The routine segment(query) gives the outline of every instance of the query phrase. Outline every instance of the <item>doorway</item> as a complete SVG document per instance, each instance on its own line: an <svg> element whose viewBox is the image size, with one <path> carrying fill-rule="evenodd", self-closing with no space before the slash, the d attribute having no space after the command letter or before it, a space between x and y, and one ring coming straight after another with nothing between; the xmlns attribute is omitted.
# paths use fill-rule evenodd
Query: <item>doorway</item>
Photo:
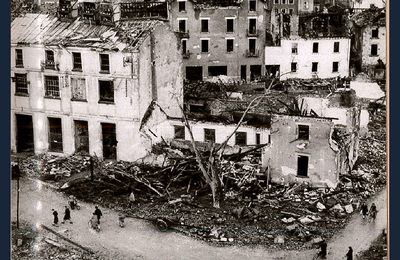
<svg viewBox="0 0 400 260"><path fill-rule="evenodd" d="M79 152L87 154L89 154L89 140L88 123L87 121L83 121L75 120L75 152Z"/></svg>
<svg viewBox="0 0 400 260"><path fill-rule="evenodd" d="M309 158L308 156L298 155L297 157L298 161L297 166L298 164L297 171L297 175L300 176L307 177L308 175L308 164Z"/></svg>
<svg viewBox="0 0 400 260"><path fill-rule="evenodd" d="M116 157L117 145L116 132L116 128L115 124L105 123L101 123L102 129L102 136L103 142L102 140L103 146L103 155L104 159L109 159L116 160L117 156Z"/></svg>
<svg viewBox="0 0 400 260"><path fill-rule="evenodd" d="M16 114L16 124L17 136L16 134L17 142L17 151L18 153L23 152L33 152L34 150L34 140L33 127L33 123L32 116L26 115L22 115Z"/></svg>

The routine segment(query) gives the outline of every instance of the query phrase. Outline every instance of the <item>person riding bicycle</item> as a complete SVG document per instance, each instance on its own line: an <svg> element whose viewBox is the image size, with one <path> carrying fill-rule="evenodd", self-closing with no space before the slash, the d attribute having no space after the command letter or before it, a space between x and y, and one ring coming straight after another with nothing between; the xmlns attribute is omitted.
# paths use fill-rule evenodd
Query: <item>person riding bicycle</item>
<svg viewBox="0 0 400 260"><path fill-rule="evenodd" d="M71 194L69 204L72 210L75 210L73 209L78 208L78 206L77 199L72 195Z"/></svg>
<svg viewBox="0 0 400 260"><path fill-rule="evenodd" d="M370 217L370 221L372 217L373 220L374 219L375 219L377 213L377 209L375 204L373 202L372 204L369 211Z"/></svg>
<svg viewBox="0 0 400 260"><path fill-rule="evenodd" d="M89 222L90 222L91 227L96 230L99 230L100 228L100 226L98 222L97 216L94 212L92 216L92 217Z"/></svg>
<svg viewBox="0 0 400 260"><path fill-rule="evenodd" d="M327 251L327 244L325 240L324 240L322 241L321 241L320 245L320 249L321 249L318 254L318 258L320 256L324 259L326 259Z"/></svg>

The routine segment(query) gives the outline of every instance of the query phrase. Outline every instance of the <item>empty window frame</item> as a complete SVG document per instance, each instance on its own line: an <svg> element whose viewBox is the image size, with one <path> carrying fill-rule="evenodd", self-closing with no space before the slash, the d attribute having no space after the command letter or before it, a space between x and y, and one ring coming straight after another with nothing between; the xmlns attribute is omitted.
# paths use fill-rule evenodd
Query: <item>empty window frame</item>
<svg viewBox="0 0 400 260"><path fill-rule="evenodd" d="M292 62L291 65L291 72L296 72L297 70L297 63L296 62Z"/></svg>
<svg viewBox="0 0 400 260"><path fill-rule="evenodd" d="M113 81L111 80L99 80L99 102L109 102L114 103L114 94Z"/></svg>
<svg viewBox="0 0 400 260"><path fill-rule="evenodd" d="M313 45L313 53L318 53L319 45L319 43L318 42L314 42Z"/></svg>
<svg viewBox="0 0 400 260"><path fill-rule="evenodd" d="M281 0L281 4L286 4L287 2L287 0Z"/></svg>
<svg viewBox="0 0 400 260"><path fill-rule="evenodd" d="M249 27L248 29L250 34L256 34L256 18L250 18L248 19L249 21Z"/></svg>
<svg viewBox="0 0 400 260"><path fill-rule="evenodd" d="M55 63L54 56L54 52L50 50L46 50L45 53L45 68L48 69L55 69Z"/></svg>
<svg viewBox="0 0 400 260"><path fill-rule="evenodd" d="M334 50L332 50L336 53L339 53L340 43L338 42L334 42Z"/></svg>
<svg viewBox="0 0 400 260"><path fill-rule="evenodd" d="M308 175L308 167L309 157L304 155L297 155L297 174L298 176L307 177Z"/></svg>
<svg viewBox="0 0 400 260"><path fill-rule="evenodd" d="M21 94L25 95L28 94L27 74L17 74L16 72L15 77L15 94Z"/></svg>
<svg viewBox="0 0 400 260"><path fill-rule="evenodd" d="M257 54L256 53L256 39L249 39L249 53L253 55Z"/></svg>
<svg viewBox="0 0 400 260"><path fill-rule="evenodd" d="M48 97L54 97L58 98L60 97L59 82L59 77L57 76L44 76L45 90L45 96Z"/></svg>
<svg viewBox="0 0 400 260"><path fill-rule="evenodd" d="M201 19L201 31L202 33L206 33L209 32L209 19Z"/></svg>
<svg viewBox="0 0 400 260"><path fill-rule="evenodd" d="M62 118L48 118L49 128L49 150L52 152L62 152L63 150L62 125L61 120L61 119Z"/></svg>
<svg viewBox="0 0 400 260"><path fill-rule="evenodd" d="M103 73L110 73L110 66L109 55L107 54L99 54L100 58L100 72Z"/></svg>
<svg viewBox="0 0 400 260"><path fill-rule="evenodd" d="M179 1L178 4L179 8L179 12L186 12L186 2L184 1Z"/></svg>
<svg viewBox="0 0 400 260"><path fill-rule="evenodd" d="M208 53L209 51L209 39L201 39L201 52L204 53Z"/></svg>
<svg viewBox="0 0 400 260"><path fill-rule="evenodd" d="M256 138L256 143L257 145L261 144L261 134L260 133L256 133L256 134L255 138L256 136L255 140Z"/></svg>
<svg viewBox="0 0 400 260"><path fill-rule="evenodd" d="M15 51L15 55L16 67L23 67L23 54L22 49L16 49Z"/></svg>
<svg viewBox="0 0 400 260"><path fill-rule="evenodd" d="M282 8L281 11L282 14L285 14L286 13L286 9L284 8Z"/></svg>
<svg viewBox="0 0 400 260"><path fill-rule="evenodd" d="M82 64L81 53L72 52L74 53L72 53L73 59L73 70L76 71L82 71Z"/></svg>
<svg viewBox="0 0 400 260"><path fill-rule="evenodd" d="M372 38L378 38L379 34L379 30L377 27L376 29L372 29L372 33L370 34L372 34Z"/></svg>
<svg viewBox="0 0 400 260"><path fill-rule="evenodd" d="M274 4L280 4L280 0L274 0Z"/></svg>
<svg viewBox="0 0 400 260"><path fill-rule="evenodd" d="M245 132L236 132L235 135L235 144L238 145L247 145L247 133Z"/></svg>
<svg viewBox="0 0 400 260"><path fill-rule="evenodd" d="M278 8L274 8L275 12L275 15L278 15L279 13L279 9Z"/></svg>
<svg viewBox="0 0 400 260"><path fill-rule="evenodd" d="M86 100L86 96L87 98L86 92L86 88L85 79L83 78L71 78L71 86L72 96L71 100L87 101Z"/></svg>
<svg viewBox="0 0 400 260"><path fill-rule="evenodd" d="M226 18L226 32L229 33L233 33L234 31L234 19L232 18Z"/></svg>
<svg viewBox="0 0 400 260"><path fill-rule="evenodd" d="M309 140L309 126L307 125L298 125L298 135L297 139L305 140Z"/></svg>
<svg viewBox="0 0 400 260"><path fill-rule="evenodd" d="M339 62L333 62L332 68L332 72L338 72L339 66Z"/></svg>
<svg viewBox="0 0 400 260"><path fill-rule="evenodd" d="M185 32L187 32L186 29L186 19L178 19L178 28L179 32L187 33Z"/></svg>
<svg viewBox="0 0 400 260"><path fill-rule="evenodd" d="M293 15L294 11L294 9L292 8L287 9L289 10L289 15Z"/></svg>
<svg viewBox="0 0 400 260"><path fill-rule="evenodd" d="M317 72L318 70L318 62L313 62L312 65L312 72Z"/></svg>
<svg viewBox="0 0 400 260"><path fill-rule="evenodd" d="M288 0L288 3L292 5L293 3L294 5L294 0Z"/></svg>
<svg viewBox="0 0 400 260"><path fill-rule="evenodd" d="M378 45L376 44L372 44L371 47L371 56L377 56L378 54Z"/></svg>
<svg viewBox="0 0 400 260"><path fill-rule="evenodd" d="M256 11L256 0L249 0L249 11Z"/></svg>
<svg viewBox="0 0 400 260"><path fill-rule="evenodd" d="M298 43L292 43L292 54L297 54L298 52Z"/></svg>
<svg viewBox="0 0 400 260"><path fill-rule="evenodd" d="M183 139L184 141L185 137L185 127L183 126L179 126L175 125L174 128L174 139Z"/></svg>
<svg viewBox="0 0 400 260"><path fill-rule="evenodd" d="M229 53L233 52L234 50L234 39L226 39L226 52Z"/></svg>
<svg viewBox="0 0 400 260"><path fill-rule="evenodd" d="M182 39L182 53L185 55L187 52L187 39Z"/></svg>
<svg viewBox="0 0 400 260"><path fill-rule="evenodd" d="M215 142L215 129L209 129L205 128L204 131L204 138L205 142Z"/></svg>

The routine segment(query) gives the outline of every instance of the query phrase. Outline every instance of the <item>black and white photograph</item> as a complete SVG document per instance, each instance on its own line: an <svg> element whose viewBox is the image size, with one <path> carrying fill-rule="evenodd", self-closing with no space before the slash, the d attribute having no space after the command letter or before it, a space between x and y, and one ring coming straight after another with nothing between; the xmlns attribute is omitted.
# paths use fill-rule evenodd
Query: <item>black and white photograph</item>
<svg viewBox="0 0 400 260"><path fill-rule="evenodd" d="M389 0L11 0L10 43L10 133L11 259L152 260L387 260L389 256L388 232L389 222L388 112L389 82Z"/></svg>

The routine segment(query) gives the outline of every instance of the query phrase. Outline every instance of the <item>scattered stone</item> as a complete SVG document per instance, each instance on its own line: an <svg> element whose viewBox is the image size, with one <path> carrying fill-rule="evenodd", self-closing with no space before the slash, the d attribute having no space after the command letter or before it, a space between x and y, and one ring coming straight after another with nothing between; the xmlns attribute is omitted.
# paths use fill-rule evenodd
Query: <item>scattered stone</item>
<svg viewBox="0 0 400 260"><path fill-rule="evenodd" d="M274 238L274 243L277 244L283 244L285 240L284 237L285 236L278 236Z"/></svg>
<svg viewBox="0 0 400 260"><path fill-rule="evenodd" d="M22 239L18 239L17 241L17 245L18 247L22 245L23 244L23 240Z"/></svg>
<svg viewBox="0 0 400 260"><path fill-rule="evenodd" d="M325 210L327 208L320 202L318 202L316 206L317 207L319 211Z"/></svg>
<svg viewBox="0 0 400 260"><path fill-rule="evenodd" d="M317 244L323 241L324 240L320 237L316 237L318 238L314 238L312 241L313 244Z"/></svg>
<svg viewBox="0 0 400 260"><path fill-rule="evenodd" d="M347 205L343 208L345 208L346 213L351 214L354 210L353 211L353 207L350 203L350 205Z"/></svg>

